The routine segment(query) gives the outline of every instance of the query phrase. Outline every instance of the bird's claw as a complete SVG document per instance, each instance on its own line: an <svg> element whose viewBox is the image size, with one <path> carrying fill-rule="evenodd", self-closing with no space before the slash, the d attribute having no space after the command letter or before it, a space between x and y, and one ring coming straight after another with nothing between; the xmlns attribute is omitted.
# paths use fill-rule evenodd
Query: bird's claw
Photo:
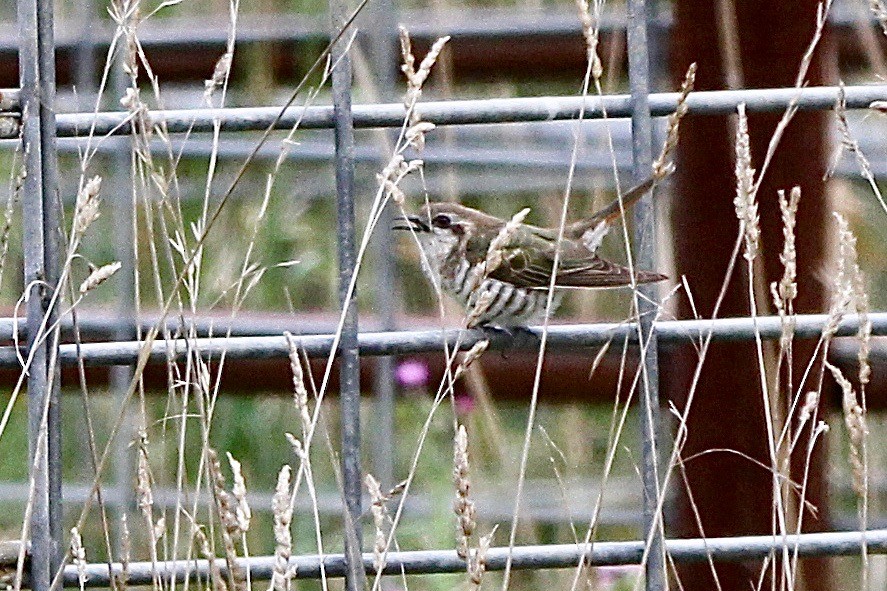
<svg viewBox="0 0 887 591"><path fill-rule="evenodd" d="M525 326L502 326L491 324L484 324L479 327L491 341L497 340L504 341L505 344L500 352L503 359L507 359L507 353L512 350L520 350L535 348L540 342L540 338L533 330ZM502 338L504 335L507 339Z"/></svg>

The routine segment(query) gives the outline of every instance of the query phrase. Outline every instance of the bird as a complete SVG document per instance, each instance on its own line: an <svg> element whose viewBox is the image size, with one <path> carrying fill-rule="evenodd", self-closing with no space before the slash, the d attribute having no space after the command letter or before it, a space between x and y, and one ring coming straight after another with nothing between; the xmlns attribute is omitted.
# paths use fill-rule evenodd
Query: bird
<svg viewBox="0 0 887 591"><path fill-rule="evenodd" d="M537 323L544 317L557 248L558 229L538 227L522 223L520 213L510 222L460 204L448 202L425 203L417 215L397 217L392 229L413 231L424 251L423 269L433 284L454 296L467 310L468 326L500 328L521 327ZM661 179L652 177L624 194L621 207L618 199L585 219L566 225L563 232L555 282L556 288L600 288L632 285L631 270L595 254L602 240L622 210L628 208L649 191ZM639 270L634 273L637 284L661 281L668 277L657 272ZM556 289L552 303L552 313L560 302L562 292Z"/></svg>

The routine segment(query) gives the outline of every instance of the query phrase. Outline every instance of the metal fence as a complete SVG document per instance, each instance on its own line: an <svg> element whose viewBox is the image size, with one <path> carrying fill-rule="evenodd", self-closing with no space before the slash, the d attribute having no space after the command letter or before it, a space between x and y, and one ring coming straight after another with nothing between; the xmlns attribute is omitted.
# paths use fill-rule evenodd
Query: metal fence
<svg viewBox="0 0 887 591"><path fill-rule="evenodd" d="M37 591L47 591L60 568L64 586L79 585L78 568L62 564L60 427L58 414L59 364L114 365L165 362L197 347L205 356L225 352L229 358L285 357L289 352L284 338L247 336L184 342L155 342L145 355L143 340L71 345L36 338L55 317L56 302L42 286L58 282L60 209L57 198L56 138L74 136L91 127L96 134L133 132L120 112L56 114L52 9L50 0L18 0L21 89L4 93L7 108L0 127L7 138L18 138L20 122L25 164L23 220L25 284L29 291L26 322L27 346L21 351L0 347L0 367L20 367L20 354L31 360L27 380L34 503L30 518L30 586ZM332 76L333 106L284 110L274 108L162 111L149 113L153 121L163 120L170 133L210 131L218 120L223 131L289 129L300 118L302 128L334 128L342 307L347 308L341 339L326 334L299 339L308 356L327 356L336 345L341 365L342 453L346 523L345 555L292 557L300 578L345 576L347 589L363 589L364 574L374 572L373 555L361 554L361 502L359 357L440 350L443 345L470 347L484 335L454 331L391 331L360 334L353 295L348 300L348 284L355 268L353 128L400 127L406 114L401 104L351 105L349 57L341 38L332 48L332 57L340 61ZM751 339L757 328L764 338L777 339L782 331L777 319L660 322L653 326L648 314L640 324L558 326L547 329L551 346L567 348L599 344L615 336L642 341L646 376L641 398L643 443L644 541L494 548L487 555L487 570L574 567L584 561L589 565L646 564L646 589L665 589L665 554L675 561L736 560L764 557L784 549L806 556L859 554L864 544L872 553L887 553L887 530L857 532L683 540L664 540L656 516L661 494L655 441L658 428L657 343L713 333L715 339ZM644 177L652 161L652 117L667 115L676 107L676 93L650 94L645 0L628 0L628 25L630 95L583 99L572 97L448 101L422 104L422 118L438 125L567 120L602 117L631 117L634 177ZM794 103L801 109L831 109L839 93L836 87L696 92L688 99L690 113L734 113L740 102L750 111L783 111ZM440 573L465 571L465 562L452 550L388 553L384 573ZM151 584L155 576L211 571L210 562L131 563L128 568L130 584ZM850 86L846 90L848 108L867 108L872 101L887 99L887 85ZM89 586L109 586L122 565L93 564L87 567ZM242 560L254 580L271 578L273 556ZM819 336L826 317L799 316L796 333L799 338ZM648 234L653 221L649 206L639 208L637 231ZM887 313L872 314L874 335L887 335ZM655 255L648 245L636 258L639 267L652 268ZM341 0L330 0L335 23L347 20ZM860 319L847 317L838 334L854 334ZM4 338L16 332L11 320L0 322ZM218 566L223 573L230 566L221 560Z"/></svg>

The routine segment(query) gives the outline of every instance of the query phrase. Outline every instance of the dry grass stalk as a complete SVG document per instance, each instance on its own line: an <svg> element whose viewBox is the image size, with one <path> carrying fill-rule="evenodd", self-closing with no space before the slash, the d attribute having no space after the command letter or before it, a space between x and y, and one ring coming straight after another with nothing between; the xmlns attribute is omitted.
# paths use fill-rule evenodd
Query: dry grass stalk
<svg viewBox="0 0 887 591"><path fill-rule="evenodd" d="M109 13L113 21L122 32L126 45L123 52L123 61L122 68L126 74L132 78L137 78L139 71L137 58L138 54L138 42L136 34L136 28L140 20L139 0L112 0L109 7Z"/></svg>
<svg viewBox="0 0 887 591"><path fill-rule="evenodd" d="M102 180L100 176L94 176L86 182L79 192L76 200L73 225L73 232L75 239L83 236L88 228L99 216L99 210L100 200L99 195Z"/></svg>
<svg viewBox="0 0 887 591"><path fill-rule="evenodd" d="M857 336L859 343L857 354L858 366L858 378L864 393L864 386L870 381L871 373L871 368L869 360L870 352L870 344L872 333L872 324L868 314L869 308L869 302L867 293L862 287L862 283L861 274L857 274L854 283L854 297L856 301L857 312L860 318L860 322Z"/></svg>
<svg viewBox="0 0 887 591"><path fill-rule="evenodd" d="M783 276L779 282L772 282L770 286L773 302L781 321L782 329L780 345L783 350L787 348L794 332L795 321L793 303L797 295L797 255L795 237L796 216L801 192L799 185L792 188L788 199L783 190L778 190L779 203L783 225L784 244L780 259L784 269Z"/></svg>
<svg viewBox="0 0 887 591"><path fill-rule="evenodd" d="M484 271L479 276L483 277L487 276L498 268L502 263L504 259L504 250L513 235L523 222L530 212L530 208L525 208L516 214L503 226L494 239L490 242L484 263Z"/></svg>
<svg viewBox="0 0 887 591"><path fill-rule="evenodd" d="M599 36L599 29L596 18L592 16L588 0L576 0L579 16L584 38L586 43L587 59L590 65L591 74L595 80L599 80L603 74L603 66L600 58L598 54Z"/></svg>
<svg viewBox="0 0 887 591"><path fill-rule="evenodd" d="M846 114L846 95L843 81L839 86L837 100L835 106L835 113L838 129L841 137L841 141L833 159L830 169L835 167L844 150L850 152L854 157L861 175L865 178L883 210L887 213L887 204L875 179L870 162L862 151L857 140L852 136Z"/></svg>
<svg viewBox="0 0 887 591"><path fill-rule="evenodd" d="M493 537L498 526L495 526L492 531L486 535L481 537L478 543L478 547L471 553L471 557L469 561L468 569L470 588L474 590L480 589L484 573L486 569L486 556L492 541Z"/></svg>
<svg viewBox="0 0 887 591"><path fill-rule="evenodd" d="M817 390L812 390L807 392L804 403L799 412L799 426L798 431L800 431L818 407L820 398L820 394Z"/></svg>
<svg viewBox="0 0 887 591"><path fill-rule="evenodd" d="M195 527L194 534L202 555L209 563L210 567L210 578L213 584L213 591L228 591L228 587L222 575L221 569L212 550L208 539L202 527Z"/></svg>
<svg viewBox="0 0 887 591"><path fill-rule="evenodd" d="M866 493L866 477L867 471L864 460L864 450L865 440L868 434L865 411L859 403L855 392L850 381L845 378L840 369L826 361L825 365L830 371L842 391L842 406L845 425L847 429L850 445L850 461L852 473L854 490L860 498L864 498Z"/></svg>
<svg viewBox="0 0 887 591"><path fill-rule="evenodd" d="M745 241L745 247L744 258L751 263L757 256L760 238L759 218L758 214L754 179L755 171L751 165L752 161L748 128L748 124L744 103L740 103L737 108L738 112L738 119L736 135L736 175L737 183L734 204L737 217L742 225Z"/></svg>
<svg viewBox="0 0 887 591"><path fill-rule="evenodd" d="M165 519L161 517L155 521L153 511L153 504L152 479L148 457L148 441L147 434L142 428L138 435L138 455L136 493L138 507L141 510L149 537L149 546L152 563L156 564L158 560L158 544L165 532ZM160 586L160 575L155 570L153 582L156 588Z"/></svg>
<svg viewBox="0 0 887 591"><path fill-rule="evenodd" d="M454 441L454 459L453 478L456 491L453 507L457 518L457 554L464 559L468 559L470 546L470 538L476 526L475 518L476 512L474 502L469 499L470 490L468 444L467 432L464 425L459 425Z"/></svg>
<svg viewBox="0 0 887 591"><path fill-rule="evenodd" d="M152 534L153 538L158 541L165 535L166 531L166 524L165 517L159 517L154 525Z"/></svg>
<svg viewBox="0 0 887 591"><path fill-rule="evenodd" d="M407 79L407 90L404 101L408 112L407 121L409 128L414 131L407 139L408 144L419 150L424 149L425 137L425 131L418 127L422 122L416 107L422 93L422 88L433 66L450 37L446 36L437 39L416 70L409 33L405 27L399 26L401 49L403 60L401 68Z"/></svg>
<svg viewBox="0 0 887 591"><path fill-rule="evenodd" d="M474 344L464 356L462 360L455 370L453 377L453 381L460 379L474 362L481 357L488 348L490 343L488 339L485 339Z"/></svg>
<svg viewBox="0 0 887 591"><path fill-rule="evenodd" d="M484 314L490 307L493 303L495 299L495 295L491 290L475 288L471 293L468 305L469 311L466 318L466 325L469 329L477 326Z"/></svg>
<svg viewBox="0 0 887 591"><path fill-rule="evenodd" d="M381 573L385 565L385 552L387 545L387 536L385 530L386 513L385 504L388 499L381 491L380 483L371 474L367 474L364 482L370 496L371 504L370 510L373 517L374 529L374 541L373 545L374 567L377 573Z"/></svg>
<svg viewBox="0 0 887 591"><path fill-rule="evenodd" d="M137 34L137 28L141 21L140 0L113 0L109 10L112 20L120 31L124 40L122 69L129 79L129 84L120 100L121 105L129 111L133 128L135 132L132 138L135 149L135 155L141 163L147 163L151 180L159 186L165 185L166 181L162 175L152 170L153 166L149 143L154 131L147 105L141 100L139 74L140 59L145 67L145 74L151 81L156 95L159 96L159 88L141 47Z"/></svg>
<svg viewBox="0 0 887 591"><path fill-rule="evenodd" d="M222 537L225 554L233 587L238 588L238 582L243 581L243 573L237 562L237 553L234 540L242 533L237 514L238 504L234 496L225 489L225 480L217 452L212 448L206 447L207 466L214 493L219 520L222 525Z"/></svg>
<svg viewBox="0 0 887 591"><path fill-rule="evenodd" d="M292 538L290 527L292 518L290 482L291 478L291 469L289 465L284 465L279 472L274 494L272 500L272 509L274 524L273 528L275 540L274 565L269 591L291 591L292 585L292 580L295 575L295 569L290 567L289 562L292 551Z"/></svg>
<svg viewBox="0 0 887 591"><path fill-rule="evenodd" d="M80 284L79 291L82 295L96 288L114 275L121 267L121 263L118 261L96 268L92 268L90 275Z"/></svg>
<svg viewBox="0 0 887 591"><path fill-rule="evenodd" d="M674 168L671 157L676 148L679 136L679 128L681 120L688 111L687 98L694 88L697 65L694 61L689 67L685 75L675 110L668 118L666 138L659 156L653 164L653 176L659 181L670 175Z"/></svg>
<svg viewBox="0 0 887 591"><path fill-rule="evenodd" d="M430 122L419 120L410 126L406 131L404 135L404 139L407 144L413 146L418 150L424 149L425 134L435 129L436 125Z"/></svg>
<svg viewBox="0 0 887 591"><path fill-rule="evenodd" d="M407 81L407 90L404 101L408 114L407 121L409 128L415 130L409 142L418 150L423 149L425 140L424 131L415 128L421 122L421 117L417 111L416 106L422 94L422 88L432 68L450 37L446 36L436 40L420 64L418 70L415 67L415 58L412 52L412 47L409 32L403 25L399 27L401 51L403 62L400 70L405 74Z"/></svg>
<svg viewBox="0 0 887 591"><path fill-rule="evenodd" d="M288 347L291 370L293 375L294 401L299 416L303 437L307 434L310 429L311 421L311 415L308 406L308 391L305 385L304 374L301 361L299 357L298 347L293 336L290 332L285 331L284 335L286 339Z"/></svg>
<svg viewBox="0 0 887 591"><path fill-rule="evenodd" d="M384 197L391 200L398 205L403 205L405 199L405 195L399 187L400 182L408 175L415 171L419 170L423 167L424 163L421 159L415 159L408 161L400 154L395 154L380 174L377 174L377 178L384 190ZM434 128L433 124L428 123L420 128L426 131ZM410 136L410 129L407 133L407 138L416 136ZM418 127L420 124L409 128L412 130Z"/></svg>
<svg viewBox="0 0 887 591"><path fill-rule="evenodd" d="M869 360L870 354L870 344L872 333L872 324L869 315L869 297L865 285L865 278L858 265L854 265L851 280L851 287L857 313L859 317L859 327L857 333L857 338L859 342L857 353L858 369L858 378L863 399L863 406L865 406L865 386L870 381L871 373L871 368Z"/></svg>
<svg viewBox="0 0 887 591"><path fill-rule="evenodd" d="M216 63L212 77L204 82L205 87L203 97L206 104L211 106L211 99L216 90L224 85L228 77L231 67L233 59L233 51L229 50L222 55Z"/></svg>
<svg viewBox="0 0 887 591"><path fill-rule="evenodd" d="M153 503L153 496L151 484L150 469L148 461L147 446L147 434L143 431L139 431L139 447L137 473L137 481L136 490L138 506L149 521L153 521L152 513Z"/></svg>
<svg viewBox="0 0 887 591"><path fill-rule="evenodd" d="M866 179L873 174L871 164L861 150L859 144L850 131L849 123L846 113L846 93L844 84L841 82L838 89L838 97L835 106L835 114L841 139L836 158L840 156L842 151L846 150L853 154L857 161L861 172Z"/></svg>
<svg viewBox="0 0 887 591"><path fill-rule="evenodd" d="M86 582L88 582L86 553L83 545L81 536L77 527L71 528L71 553L72 561L76 568L78 576L78 580L81 591L85 589Z"/></svg>
<svg viewBox="0 0 887 591"><path fill-rule="evenodd" d="M841 214L833 213L838 225L838 238L839 244L837 262L837 268L834 274L833 289L828 320L823 328L822 337L826 344L834 336L842 319L849 310L854 300L856 289L861 280L861 272L857 264L856 238L850 230L847 220Z"/></svg>
<svg viewBox="0 0 887 591"><path fill-rule="evenodd" d="M115 575L113 581L113 587L114 591L126 591L128 587L131 549L131 538L126 513L121 514L121 530L120 541L121 539L120 556L121 568L120 573Z"/></svg>
<svg viewBox="0 0 887 591"><path fill-rule="evenodd" d="M887 35L887 7L882 0L869 0L869 9L878 21L884 34Z"/></svg>
<svg viewBox="0 0 887 591"><path fill-rule="evenodd" d="M236 516L238 527L241 533L245 533L250 528L251 512L247 499L247 492L243 475L241 463L234 458L228 451L226 454L232 471L233 479L232 494L237 503L236 508Z"/></svg>

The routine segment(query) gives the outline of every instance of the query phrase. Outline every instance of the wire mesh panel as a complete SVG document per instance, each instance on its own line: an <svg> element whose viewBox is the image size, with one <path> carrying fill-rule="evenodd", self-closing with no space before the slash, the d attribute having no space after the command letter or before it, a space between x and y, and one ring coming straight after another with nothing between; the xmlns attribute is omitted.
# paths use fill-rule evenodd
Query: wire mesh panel
<svg viewBox="0 0 887 591"><path fill-rule="evenodd" d="M236 2L224 51L204 89L199 109L150 108L140 95L158 84L138 40L139 2L115 0L109 8L116 27L107 62L118 58L123 110L85 110L57 113L52 4L47 0L18 0L20 88L2 92L0 135L18 150L23 172L12 183L22 196L23 297L15 317L0 321L0 368L22 371L0 426L3 435L17 394L27 383L30 481L21 543L4 552L18 568L14 584L44 591L54 587L148 585L160 588L191 580L241 587L265 579L282 591L296 578L344 578L347 589L380 588L382 575L468 573L471 585L480 586L485 571L503 571L503 589L517 570L583 567L642 564L646 589L668 588L670 563L856 555L887 553L887 529L867 529L867 479L862 487L860 531L803 534L775 527L771 535L668 540L663 516L679 452L666 448L659 390L661 346L693 343L702 351L718 341L789 342L793 339L819 339L827 352L832 337L861 336L860 367L868 367L869 337L887 335L887 313L869 312L860 293L838 297L827 315L797 315L777 304L779 315L667 321L658 284L639 285L637 270L657 268L654 196L641 197L635 207L633 250L628 251L633 316L622 323L548 325L560 269L572 271L563 248L570 195L580 162L581 136L588 120L601 119L612 157L596 168L621 168L613 143L614 118L630 118L632 180L641 184L653 173L653 195L672 170L671 156L682 115L740 114L736 144L741 145L745 113L813 110L844 109L884 108L887 84L807 88L802 75L796 88L690 92L696 67L690 69L682 92L651 93L648 7L643 0L629 0L625 9L629 94L603 94L597 45L602 21L599 7L579 3L588 60L580 96L421 101L423 85L448 39L431 43L425 60L416 60L408 33L400 36L408 89L405 102L352 104L352 85L356 19L364 8L330 0L331 39L283 107L225 107L236 38ZM393 243L381 248L379 294L383 331L358 331L358 284L372 235L399 223L432 234L452 225L412 215L400 181L422 175L424 138L440 125L569 121L573 145L566 162L555 156L567 178L558 232L522 225L519 215L495 227L483 249L469 242L461 256L482 270L469 290L464 268L456 290L469 302L462 328L393 330ZM574 529L575 543L517 545L545 351L573 351L615 343L637 353L638 367L631 390L637 393L640 423L641 539L627 543L597 540L598 504L584 540ZM298 142L296 130L333 130L334 151L312 158L334 158L336 226L324 228L337 252L337 312L332 330L319 334L255 334L241 326L192 323L202 301L200 279L208 239L255 157L262 155L273 171L255 189L262 196L247 255L217 299L229 298L236 312L268 269L251 260L277 174ZM466 434L454 410L457 549L400 550L394 541L435 411L448 397L473 360L489 350L512 350L517 332L529 334L535 379L510 512L507 543L492 545L494 532L479 536L469 492ZM292 368L298 424L288 434L295 460L281 471L272 497L276 555L250 556L247 545L250 517L241 464L228 454L234 488L227 490L218 453L210 449L189 465L185 427L177 444L178 494L172 519L155 515L147 421L126 422L136 400L145 406L143 374L148 366L166 364L170 391L182 395L181 412L157 421L188 421L189 395L202 412L199 447L206 449L225 362L286 359ZM445 355L447 369L424 424L408 477L385 494L361 464L361 358L429 352ZM117 166L132 169L132 187L117 181L114 191L132 191L132 202L115 196L116 218L124 248L141 233L165 237L147 253L155 274L147 281L128 260L127 324L116 323L112 340L83 343L77 305L121 269L121 261L97 266L77 250L98 215L102 179L88 175L88 161L102 150L117 154ZM84 401L88 405L87 368L130 365L118 377L117 417L105 448L98 448L89 424L90 487L70 539L63 532L60 380L63 368L76 368ZM152 554L148 561L134 561L110 539L103 481L114 452L114 438L134 438L138 465L121 471L117 504L128 536L127 511L140 514ZM310 450L328 445L341 506L343 553L324 552ZM187 222L178 180L166 167L178 168L186 147L173 148L171 136L210 133L200 154L209 156L203 210L194 222ZM365 159L380 164L364 235L358 232L355 129L393 128L398 134L383 158L369 152ZM865 410L838 368L824 361L842 389L852 460L865 471ZM296 493L303 480L311 497L318 552L294 556L290 529ZM70 138L83 163L70 219L65 220L55 138ZM739 171L737 209L745 212L734 258L744 241L750 274L754 264L752 229L757 224L755 171ZM537 301L544 324L518 330L474 326L490 308L521 308ZM542 285L501 280L501 269L523 256L525 269L538 270L539 239L549 248L553 262ZM337 361L340 435L331 438L320 412ZM87 564L81 534L100 520L108 562ZM245 163L221 172L216 162L224 135L236 132L256 132L231 153ZM859 288L854 238L843 225L839 273ZM591 227L574 239L599 264L596 250L609 225ZM184 481L204 481L209 499L180 499ZM444 264L435 268L433 245L421 260L440 293ZM141 301L151 289L161 320L142 323ZM788 495L791 484L773 455L774 495ZM325 360L317 385L303 374L311 359ZM536 237L502 254L504 244L520 231ZM331 105L311 104L329 77ZM364 522L374 524L373 552L364 552ZM609 209L608 218L626 220L622 195ZM277 130L289 132L276 150L266 148ZM88 262L82 283L73 280L80 258ZM820 8L815 49L829 6ZM666 146L655 160L658 132L664 132ZM390 363L379 383L393 389ZM191 531L187 549L178 547L181 531ZM486 285L497 291L485 300L476 290ZM848 130L843 145L860 157ZM861 173L878 191L869 166ZM679 433L687 416L675 409ZM659 129L654 117L673 116ZM508 165L522 165L512 152ZM393 43L393 31L378 33ZM476 152L464 156L477 165Z"/></svg>

